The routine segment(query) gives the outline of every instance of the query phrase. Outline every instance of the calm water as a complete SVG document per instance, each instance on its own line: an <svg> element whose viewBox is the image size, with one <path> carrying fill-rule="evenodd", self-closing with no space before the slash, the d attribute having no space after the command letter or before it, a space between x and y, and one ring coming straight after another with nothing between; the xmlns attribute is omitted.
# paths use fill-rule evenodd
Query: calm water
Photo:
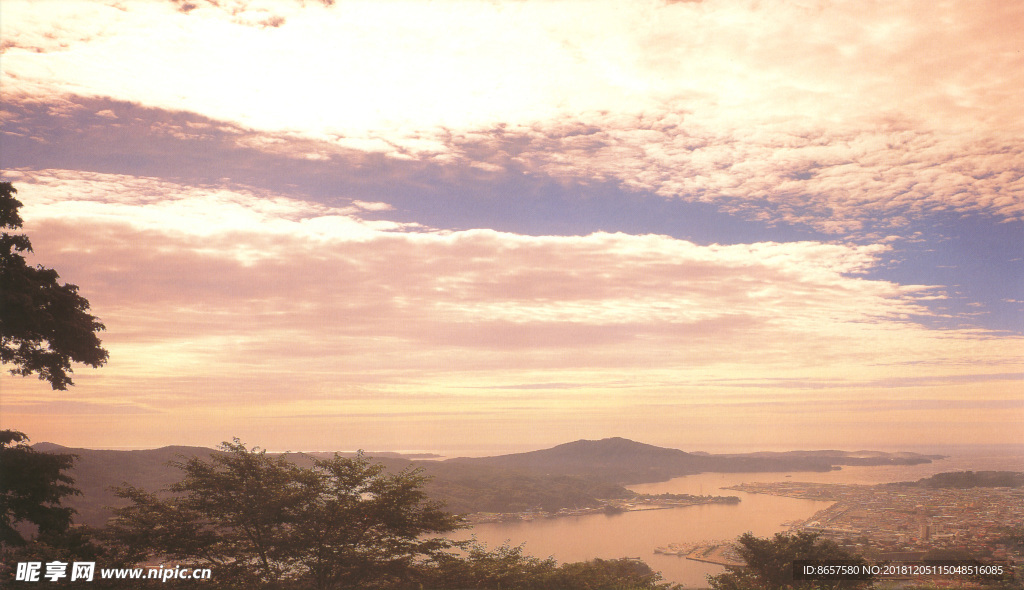
<svg viewBox="0 0 1024 590"><path fill-rule="evenodd" d="M665 482L629 486L640 493L674 493L736 495L742 499L739 505L710 505L663 510L631 512L615 515L598 515L507 523L482 524L453 536L460 539L476 538L492 547L508 542L512 545L524 544L525 552L538 557L552 556L560 562L581 561L594 558L640 557L668 580L692 588L707 588L706 576L721 573L724 568L675 556L653 554L654 548L672 543L732 539L746 532L762 537L786 530L786 523L807 518L831 503L769 496L724 490L720 488L747 482L802 481L829 483L868 484L914 480L945 471L972 470L1024 470L1020 449L980 449L928 464L914 466L844 467L841 471L825 472L703 474L678 478Z"/></svg>

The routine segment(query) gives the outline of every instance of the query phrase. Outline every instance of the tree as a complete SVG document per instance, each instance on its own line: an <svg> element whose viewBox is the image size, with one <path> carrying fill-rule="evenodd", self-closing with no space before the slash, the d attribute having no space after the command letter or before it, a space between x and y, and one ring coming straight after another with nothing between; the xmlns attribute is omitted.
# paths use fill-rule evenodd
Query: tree
<svg viewBox="0 0 1024 590"><path fill-rule="evenodd" d="M492 550L474 542L468 547L466 556L448 556L440 559L430 567L424 568L418 587L431 589L506 590L673 590L674 586L661 582L661 576L642 561L626 558L612 560L596 559L584 562L567 563L559 566L553 558L541 559L525 554L522 546L512 547L506 544Z"/></svg>
<svg viewBox="0 0 1024 590"><path fill-rule="evenodd" d="M51 536L66 533L71 524L74 510L61 505L62 500L68 496L81 494L73 485L73 479L63 472L73 465L74 455L41 453L34 450L27 444L28 438L24 433L8 430L0 431L0 544L7 546L22 546L27 543L26 528L34 528L36 533L43 536Z"/></svg>
<svg viewBox="0 0 1024 590"><path fill-rule="evenodd" d="M621 558L619 559L594 559L589 561L563 564L557 572L555 588L572 588L576 590L619 590L623 589L638 590L672 590L678 586L661 582L661 575L644 562L637 559Z"/></svg>
<svg viewBox="0 0 1024 590"><path fill-rule="evenodd" d="M108 355L96 333L106 328L96 317L87 313L90 307L88 300L78 294L78 286L71 284L59 285L57 271L38 265L34 267L27 264L22 253L32 251L30 240L23 234L11 234L4 230L0 236L0 362L13 364L12 374L25 376L36 373L56 390L65 390L71 385L72 361L98 368L107 361ZM13 196L17 192L10 182L0 182L0 229L19 230L23 222L17 210L23 205Z"/></svg>
<svg viewBox="0 0 1024 590"><path fill-rule="evenodd" d="M176 463L185 477L171 487L172 496L164 498L129 486L116 492L132 504L119 510L108 530L110 539L128 550L136 562L159 554L184 566L216 568L216 583L234 587L294 588L369 588L393 585L413 576L417 563L445 555L455 542L428 536L461 527L461 521L427 499L421 488L425 479L417 469L391 474L362 456L316 460L306 468L284 457L271 457L258 448L249 449L238 440L220 445L223 452L212 456L208 462L195 457Z"/></svg>
<svg viewBox="0 0 1024 590"><path fill-rule="evenodd" d="M21 587L15 580L16 563L62 561L97 561L101 548L91 542L91 532L83 527L72 527L73 509L61 505L65 497L81 494L73 485L73 480L65 472L74 463L75 455L37 452L28 445L28 437L19 431L0 430L0 586ZM65 587L59 583L52 587Z"/></svg>
<svg viewBox="0 0 1024 590"><path fill-rule="evenodd" d="M432 589L451 588L462 588L476 590L516 589L529 590L538 590L548 588L557 568L554 558L541 559L524 554L522 546L512 547L506 544L490 551L484 545L474 542L467 549L466 556L451 555L438 559L432 567L422 568L420 581L423 587Z"/></svg>
<svg viewBox="0 0 1024 590"><path fill-rule="evenodd" d="M728 567L725 573L707 578L713 590L777 590L785 588L803 589L822 588L862 588L870 585L870 579L858 580L794 580L793 561L804 560L866 564L863 558L849 553L830 540L820 540L817 533L800 532L794 535L779 533L772 539L754 537L750 532L738 538L738 551L747 565L743 567Z"/></svg>

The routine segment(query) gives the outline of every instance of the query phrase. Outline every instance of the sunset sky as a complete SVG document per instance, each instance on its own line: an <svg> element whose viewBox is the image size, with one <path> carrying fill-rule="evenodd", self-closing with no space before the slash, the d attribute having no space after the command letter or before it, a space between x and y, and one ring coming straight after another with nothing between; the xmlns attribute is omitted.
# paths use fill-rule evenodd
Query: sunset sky
<svg viewBox="0 0 1024 590"><path fill-rule="evenodd" d="M174 444L212 445L234 437L275 450L417 450L477 454L532 449L583 438L618 436L681 449L907 448L931 444L1024 443L1024 10L1022 2L986 1L420 2L3 0L0 10L3 179L14 183L35 254L30 261L54 268L92 302L111 361L101 369L79 368L67 393L34 379L0 375L0 426L66 446L144 448Z"/></svg>

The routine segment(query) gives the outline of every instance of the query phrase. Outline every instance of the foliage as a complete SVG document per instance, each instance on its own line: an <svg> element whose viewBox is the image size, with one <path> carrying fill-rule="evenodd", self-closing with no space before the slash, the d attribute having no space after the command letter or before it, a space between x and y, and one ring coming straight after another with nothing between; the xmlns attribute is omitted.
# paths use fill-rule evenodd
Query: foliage
<svg viewBox="0 0 1024 590"><path fill-rule="evenodd" d="M978 487L1024 487L1024 473L1020 472L1000 471L962 471L939 473L927 478L920 479L912 485L934 488L955 488L964 489Z"/></svg>
<svg viewBox="0 0 1024 590"><path fill-rule="evenodd" d="M72 528L73 509L62 505L63 500L81 493L73 485L75 481L64 472L73 466L75 455L43 453L36 451L28 445L28 437L19 431L0 430L0 586L16 586L14 567L18 562L83 561L95 561L102 549L91 541L91 534L86 528ZM64 587L60 584L50 583L50 587Z"/></svg>
<svg viewBox="0 0 1024 590"><path fill-rule="evenodd" d="M18 546L4 546L0 551L0 587L24 588L39 587L39 582L15 581L17 563L33 562L48 563L56 561L68 564L75 562L92 562L105 567L119 567L124 564L118 560L117 555L107 552L103 546L93 542L93 532L86 527L73 527L62 533L50 533L40 534L24 545ZM66 578L54 581L46 581L45 588L80 588L83 584L79 581L73 582ZM104 585L105 588L131 587L128 583L118 584L108 580Z"/></svg>
<svg viewBox="0 0 1024 590"><path fill-rule="evenodd" d="M137 562L156 554L186 566L215 568L216 578L233 587L300 588L362 588L385 587L410 577L417 562L444 556L454 542L427 536L458 529L461 521L442 510L439 503L428 501L422 489L424 478L416 469L390 474L363 457L314 460L311 467L301 467L284 457L271 457L258 448L248 449L238 440L220 446L224 453L212 456L209 461L192 458L176 464L185 477L171 488L172 496L167 498L132 487L119 488L118 495L133 502L120 510L109 528L109 540L134 553L130 557Z"/></svg>
<svg viewBox="0 0 1024 590"><path fill-rule="evenodd" d="M66 497L80 493L73 485L74 481L63 472L73 466L74 455L41 453L34 450L27 444L28 438L24 433L8 430L0 431L0 544L8 546L24 546L27 542L24 532L28 525L33 526L39 535L55 535L65 533L70 527L74 510L60 504Z"/></svg>
<svg viewBox="0 0 1024 590"><path fill-rule="evenodd" d="M611 590L672 589L672 585L661 583L661 575L653 570L645 563L636 559L622 558L613 560L595 559L589 561L565 564L560 567L556 577L556 588L572 588L578 590Z"/></svg>
<svg viewBox="0 0 1024 590"><path fill-rule="evenodd" d="M568 563L558 566L553 558L542 559L524 554L522 548L503 545L492 551L474 542L465 557L448 556L440 559L433 565L424 569L418 587L435 589L498 590L505 589L528 590L668 590L671 586L660 583L660 575L643 562L626 558L614 560L595 559L587 562Z"/></svg>
<svg viewBox="0 0 1024 590"><path fill-rule="evenodd" d="M449 556L439 559L435 567L423 569L423 585L427 588L461 588L477 590L502 589L500 588L529 590L547 588L557 568L554 558L542 559L524 554L521 546L515 547L504 545L490 552L482 545L475 543L469 547L468 554L464 557Z"/></svg>
<svg viewBox="0 0 1024 590"><path fill-rule="evenodd" d="M48 381L54 390L66 390L69 385L73 385L71 363L78 362L97 368L106 362L108 356L96 334L105 328L95 316L88 314L89 302L78 294L78 286L71 284L60 285L58 272L41 266L29 266L21 253L33 251L27 235L4 232L0 236L0 322L0 362L14 365L11 374L26 376L37 372L40 379ZM23 205L13 195L17 192L10 182L0 182L0 228L18 230L23 222L17 210Z"/></svg>
<svg viewBox="0 0 1024 590"><path fill-rule="evenodd" d="M850 554L830 540L819 540L819 534L801 532L794 535L779 533L772 539L754 537L750 532L738 538L738 551L746 563L747 567L728 567L725 573L707 578L713 590L775 590L785 588L803 589L822 588L861 588L870 586L870 580L815 581L809 580L793 580L793 561L798 560L842 561L866 565L862 557Z"/></svg>

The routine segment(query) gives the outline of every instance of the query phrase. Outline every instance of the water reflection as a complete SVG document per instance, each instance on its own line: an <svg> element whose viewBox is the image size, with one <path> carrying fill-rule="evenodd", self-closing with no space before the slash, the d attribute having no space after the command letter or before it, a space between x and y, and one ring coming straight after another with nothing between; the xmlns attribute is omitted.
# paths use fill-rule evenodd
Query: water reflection
<svg viewBox="0 0 1024 590"><path fill-rule="evenodd" d="M459 539L475 538L493 547L508 542L513 545L525 544L526 553L539 557L552 556L560 562L581 561L596 558L640 557L664 576L667 581L684 584L687 588L707 588L706 576L721 573L724 567L689 560L683 557L652 553L655 547L678 543L732 539L746 532L763 537L787 530L786 523L807 518L831 503L776 497L720 489L747 482L800 481L826 483L869 484L915 480L942 472L968 469L1021 470L1024 466L1019 452L954 457L928 464L909 466L846 467L839 471L779 473L709 473L678 478L665 482L628 486L636 492L651 494L668 493L722 495L735 495L742 499L737 505L713 504L674 509L537 520L522 522L481 524L452 536Z"/></svg>
<svg viewBox="0 0 1024 590"><path fill-rule="evenodd" d="M713 504L671 509L630 512L614 515L598 515L534 520L522 522L480 524L469 531L461 531L457 538L466 539L472 536L492 547L507 541L513 545L525 544L526 553L539 557L552 556L560 562L581 561L597 557L611 559L623 557L639 557L664 575L666 580L697 588L706 587L706 576L724 571L721 566L688 560L682 557L652 553L655 547L678 543L733 538L747 531L762 537L785 530L784 522L806 518L817 511L828 506L828 502L801 500L735 492L728 493L741 497L740 505ZM672 482L662 482L654 493L668 492L691 493L671 489ZM704 493L713 493L710 487Z"/></svg>

